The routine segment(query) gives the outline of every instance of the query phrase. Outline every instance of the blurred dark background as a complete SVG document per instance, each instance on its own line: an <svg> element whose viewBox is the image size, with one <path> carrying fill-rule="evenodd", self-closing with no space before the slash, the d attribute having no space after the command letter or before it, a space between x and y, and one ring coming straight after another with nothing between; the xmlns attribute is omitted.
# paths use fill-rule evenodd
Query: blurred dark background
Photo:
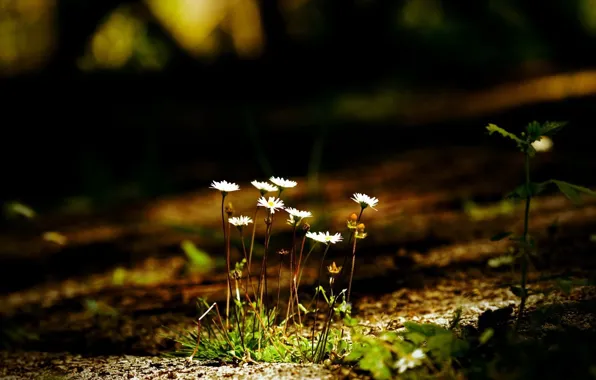
<svg viewBox="0 0 596 380"><path fill-rule="evenodd" d="M592 148L596 65L596 2L592 0L480 0L472 2L421 0L0 0L0 80L2 200L21 201L43 211L68 204L75 208L110 205L203 187L212 179L247 180L271 175L298 176L346 165L346 154L357 153L359 158L387 156L406 149L488 144L483 128L489 121L515 130L531 120L569 120L573 127L559 136L557 149L573 151Z"/></svg>

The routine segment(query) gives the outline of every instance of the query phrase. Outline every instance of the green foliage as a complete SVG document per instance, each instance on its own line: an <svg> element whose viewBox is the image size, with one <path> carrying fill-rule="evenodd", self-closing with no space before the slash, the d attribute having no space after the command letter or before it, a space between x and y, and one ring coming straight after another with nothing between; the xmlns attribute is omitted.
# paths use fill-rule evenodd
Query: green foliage
<svg viewBox="0 0 596 380"><path fill-rule="evenodd" d="M554 184L560 192L576 205L581 204L581 194L584 194L592 196L596 196L596 192L588 188L562 181L553 179L539 183L531 182L529 186L523 185L518 186L518 187L506 196L506 198L515 199L526 199L528 196L532 197L536 196L544 192L548 185Z"/></svg>
<svg viewBox="0 0 596 380"><path fill-rule="evenodd" d="M36 216L36 212L29 206L19 202L14 201L14 202L5 203L3 208L5 216L9 218L23 217L28 219L32 219Z"/></svg>
<svg viewBox="0 0 596 380"><path fill-rule="evenodd" d="M375 379L388 379L392 378L393 371L392 369L396 360L394 354L395 346L399 344L399 340L396 334L392 333L385 333L379 337L369 336L361 336L355 337L355 341L352 352L346 358L346 362L357 362L360 369L370 372Z"/></svg>
<svg viewBox="0 0 596 380"><path fill-rule="evenodd" d="M189 271L196 273L207 273L212 270L215 266L215 262L208 253L196 247L192 241L188 240L184 240L181 244L181 248L182 248L189 261Z"/></svg>
<svg viewBox="0 0 596 380"><path fill-rule="evenodd" d="M506 198L513 199L525 199L529 197L533 197L538 195L542 193L545 189L549 182L539 183L530 182L528 185L520 185L510 193L506 195Z"/></svg>
<svg viewBox="0 0 596 380"><path fill-rule="evenodd" d="M405 330L397 332L384 332L377 336L365 335L355 332L353 334L354 343L352 352L345 358L347 362L357 363L359 369L369 372L376 380L391 379L397 376L415 379L429 379L442 376L453 377L457 371L452 365L470 351L471 346L469 342L457 336L455 330L461 318L461 310L457 310L449 329L435 324L408 322L404 323Z"/></svg>
<svg viewBox="0 0 596 380"><path fill-rule="evenodd" d="M518 317L518 324L524 309L526 300L530 293L527 288L527 273L530 256L536 253L536 243L528 234L530 205L532 198L542 193L549 184L554 184L558 190L575 204L579 204L581 200L580 194L596 196L596 192L584 187L553 179L540 183L530 182L530 158L536 154L536 150L532 144L545 136L552 136L567 124L563 122L550 122L540 123L533 121L527 125L525 131L518 136L490 123L486 128L491 135L495 133L514 141L525 157L525 182L505 197L508 198L525 199L524 223L523 234L519 237L510 237L516 244L521 254L522 263L521 268L521 286L511 286L510 290L521 299ZM512 235L510 233L502 233L494 236L491 240L496 241ZM492 265L501 265L493 261Z"/></svg>
<svg viewBox="0 0 596 380"><path fill-rule="evenodd" d="M298 331L293 329L291 333L284 332L284 324L276 324L277 312L274 308L267 313L258 311L254 303L246 308L238 308L238 310L248 310L246 314L242 313L230 321L229 329L225 328L223 320L219 314L214 318L203 318L196 327L183 332L177 332L176 341L183 347L174 354L178 356L189 356L203 360L217 360L223 362L234 362L251 361L277 363L282 362L302 363L311 361L313 348L311 339ZM340 328L334 328L329 331L329 336L323 351L327 355L333 353L337 356L344 355L350 348ZM198 307L202 315L208 308L207 303L203 300L199 300ZM315 340L316 345L321 338L320 334Z"/></svg>
<svg viewBox="0 0 596 380"><path fill-rule="evenodd" d="M504 266L510 266L514 264L515 260L515 256L511 255L505 255L501 256L489 259L487 264L492 268L498 268Z"/></svg>
<svg viewBox="0 0 596 380"><path fill-rule="evenodd" d="M479 205L472 201L467 201L463 203L464 212L473 220L485 220L494 218L503 215L509 215L513 214L516 210L516 204L514 200L508 199L504 199L499 202L495 204L484 206Z"/></svg>
<svg viewBox="0 0 596 380"><path fill-rule="evenodd" d="M532 121L526 126L525 131L519 136L493 124L489 124L486 128L490 136L495 133L496 133L515 142L518 149L531 157L535 155L536 151L532 144L533 143L541 139L542 136L546 136L550 137L557 132L567 124L567 122L553 122L547 121L541 124L536 121Z"/></svg>
<svg viewBox="0 0 596 380"><path fill-rule="evenodd" d="M510 232L501 232L492 236L490 240L493 241L499 241L512 235L514 233Z"/></svg>
<svg viewBox="0 0 596 380"><path fill-rule="evenodd" d="M517 147L521 149L524 146L525 142L519 138L519 137L514 134L509 132L504 129L499 127L494 124L487 124L489 125L485 128L488 130L489 135L496 133L502 136L502 137L510 139L516 143Z"/></svg>
<svg viewBox="0 0 596 380"><path fill-rule="evenodd" d="M7 349L11 349L22 344L27 342L39 340L39 335L36 333L30 331L22 326L10 321L4 321L0 320L0 348Z"/></svg>
<svg viewBox="0 0 596 380"><path fill-rule="evenodd" d="M125 282L128 274L126 268L122 267L118 267L116 268L115 268L112 274L112 284L116 286L120 286L124 285Z"/></svg>
<svg viewBox="0 0 596 380"><path fill-rule="evenodd" d="M98 301L93 299L85 299L83 305L87 313L92 314L90 315L105 316L114 317L118 315L118 310L113 307L102 301Z"/></svg>
<svg viewBox="0 0 596 380"><path fill-rule="evenodd" d="M556 185L560 191L562 193L570 200L575 204L581 204L581 198L580 196L582 193L587 195L596 196L596 192L592 190L585 187L580 186L557 180L551 180L547 181Z"/></svg>
<svg viewBox="0 0 596 380"><path fill-rule="evenodd" d="M531 138L535 138L536 141L542 136L546 136L551 137L561 129L569 123L565 122L560 122L554 121L556 122L547 121L538 128L535 134L531 135ZM537 123L538 122L532 122Z"/></svg>
<svg viewBox="0 0 596 380"><path fill-rule="evenodd" d="M562 313L554 305L544 310L536 310L530 317L531 333L540 336L549 333L548 343L528 336L520 337L509 324L512 308L484 312L478 319L477 328L470 326L460 327L455 323L448 329L436 324L406 322L404 330L397 332L383 332L377 336L354 334L354 349L346 358L347 362L355 363L358 370L365 371L375 380L400 378L407 379L538 379L587 378L593 366L593 358L596 353L595 347L592 343L594 332L563 330L562 321L556 316ZM409 366L404 366L404 358L409 359L416 350L421 350L425 355L419 360L412 360ZM548 330L544 330L544 323L550 326Z"/></svg>

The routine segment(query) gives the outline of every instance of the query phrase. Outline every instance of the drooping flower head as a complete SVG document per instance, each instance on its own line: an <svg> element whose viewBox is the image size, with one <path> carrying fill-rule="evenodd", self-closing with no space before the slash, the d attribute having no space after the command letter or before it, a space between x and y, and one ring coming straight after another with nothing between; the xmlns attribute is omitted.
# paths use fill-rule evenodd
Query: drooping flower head
<svg viewBox="0 0 596 380"><path fill-rule="evenodd" d="M269 209L270 213L273 214L279 209L283 209L284 205L283 201L281 199L273 197L269 197L268 199L265 199L265 197L261 197L258 201L257 206L264 207L268 209Z"/></svg>
<svg viewBox="0 0 596 380"><path fill-rule="evenodd" d="M211 188L218 190L225 196L227 193L239 190L239 186L237 184L228 182L224 180L224 181L217 182L219 181L213 181L210 187Z"/></svg>
<svg viewBox="0 0 596 380"><path fill-rule="evenodd" d="M341 233L335 233L334 235L330 235L328 231L326 233L320 232L310 232L310 231L306 233L307 237L319 242L326 244L330 244L328 243L334 244L343 240Z"/></svg>
<svg viewBox="0 0 596 380"><path fill-rule="evenodd" d="M255 180L251 182L252 185L260 191L261 196L264 196L266 193L271 192L278 191L278 187L275 186L267 182L263 182Z"/></svg>
<svg viewBox="0 0 596 380"><path fill-rule="evenodd" d="M373 208L378 204L378 199L375 197L371 197L365 194L359 193L355 193L351 199L360 205L362 209L364 209L368 207L370 207L375 210L377 209Z"/></svg>

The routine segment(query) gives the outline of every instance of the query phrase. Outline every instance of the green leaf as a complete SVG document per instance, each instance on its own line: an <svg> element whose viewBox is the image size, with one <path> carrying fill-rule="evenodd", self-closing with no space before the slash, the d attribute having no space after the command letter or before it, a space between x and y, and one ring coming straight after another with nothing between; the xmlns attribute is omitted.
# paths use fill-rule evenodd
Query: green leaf
<svg viewBox="0 0 596 380"><path fill-rule="evenodd" d="M372 345L360 360L359 365L361 369L369 371L376 380L392 379L392 374L390 366L392 359L392 355L390 351L379 345Z"/></svg>
<svg viewBox="0 0 596 380"><path fill-rule="evenodd" d="M553 135L569 123L565 121L546 121L541 127L541 128L540 132L541 136L549 136L549 137Z"/></svg>
<svg viewBox="0 0 596 380"><path fill-rule="evenodd" d="M469 343L463 339L455 338L452 343L451 350L451 356L456 357L461 357L465 356L469 349Z"/></svg>
<svg viewBox="0 0 596 380"><path fill-rule="evenodd" d="M493 124L489 124L486 128L491 136L493 133L497 133L506 138L508 138L514 141L518 144L518 146L522 145L524 142L514 134L509 132L504 129L497 126Z"/></svg>
<svg viewBox="0 0 596 380"><path fill-rule="evenodd" d="M346 316L343 321L344 321L344 324L349 327L354 327L358 325L358 320L355 318L353 318L348 315L346 315Z"/></svg>
<svg viewBox="0 0 596 380"><path fill-rule="evenodd" d="M215 265L213 260L208 253L205 252L196 247L192 241L185 240L181 243L181 247L184 251L186 255L189 260L191 266L191 270L201 273L205 273L213 269Z"/></svg>
<svg viewBox="0 0 596 380"><path fill-rule="evenodd" d="M568 295L571 293L573 287L573 283L571 280L565 279L557 279L556 282L561 291L565 294Z"/></svg>
<svg viewBox="0 0 596 380"><path fill-rule="evenodd" d="M462 319L462 314L463 310L462 307L459 307L455 310L454 315L449 324L449 330L453 330L454 329L458 326Z"/></svg>
<svg viewBox="0 0 596 380"><path fill-rule="evenodd" d="M507 265L511 265L515 262L515 257L511 255L505 255L503 256L496 257L488 260L488 265L492 268L496 268Z"/></svg>
<svg viewBox="0 0 596 380"><path fill-rule="evenodd" d="M351 352L346 356L345 360L348 362L355 362L360 360L365 354L367 352L368 346L367 346L360 344L354 344Z"/></svg>
<svg viewBox="0 0 596 380"><path fill-rule="evenodd" d="M580 186L557 180L551 180L550 182L556 185L561 192L570 200L576 205L581 203L581 196L580 198L581 193L587 194L592 196L596 196L596 192L590 189Z"/></svg>
<svg viewBox="0 0 596 380"><path fill-rule="evenodd" d="M491 237L490 241L499 241L503 239L512 235L512 232L500 232Z"/></svg>
<svg viewBox="0 0 596 380"><path fill-rule="evenodd" d="M432 352L434 357L438 357L439 361L443 361L447 360L451 356L452 350L452 344L454 340L454 336L451 334L438 334L440 335L433 336L429 338L426 346L428 350Z"/></svg>
<svg viewBox="0 0 596 380"><path fill-rule="evenodd" d="M542 133L542 128L541 124L536 121L531 121L526 127L526 132L528 136L528 140L531 142L538 140L541 137Z"/></svg>
<svg viewBox="0 0 596 380"><path fill-rule="evenodd" d="M537 183L531 182L529 188L529 193L526 185L520 185L510 193L506 195L506 198L511 199L511 198L516 199L514 198L524 199L530 196L532 197L538 195L543 192L546 187L550 181L541 183Z"/></svg>
<svg viewBox="0 0 596 380"><path fill-rule="evenodd" d="M509 288L512 293L518 297L523 298L525 294L526 298L528 294L527 290L525 290L518 286L510 286L510 288Z"/></svg>
<svg viewBox="0 0 596 380"><path fill-rule="evenodd" d="M413 322L404 322L404 326L408 332L413 332L421 334L427 337L434 336L440 334L451 333L447 329L435 324L425 323L427 324L421 324Z"/></svg>
<svg viewBox="0 0 596 380"><path fill-rule="evenodd" d="M112 274L112 284L116 286L120 286L124 284L127 274L127 270L123 267L119 267L115 268Z"/></svg>
<svg viewBox="0 0 596 380"><path fill-rule="evenodd" d="M492 328L488 328L483 332L479 338L480 345L484 345L485 344L492 338L494 334L494 330Z"/></svg>
<svg viewBox="0 0 596 380"><path fill-rule="evenodd" d="M404 334L404 337L409 341L418 346L419 345L423 344L428 338L429 337L425 335L418 332L408 332Z"/></svg>

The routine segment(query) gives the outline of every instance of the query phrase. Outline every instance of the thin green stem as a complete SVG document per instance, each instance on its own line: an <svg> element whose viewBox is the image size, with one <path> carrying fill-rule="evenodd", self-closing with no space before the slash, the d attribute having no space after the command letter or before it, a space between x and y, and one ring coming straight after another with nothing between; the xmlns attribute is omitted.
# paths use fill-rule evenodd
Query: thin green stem
<svg viewBox="0 0 596 380"><path fill-rule="evenodd" d="M225 200L227 193L225 192L221 192L222 196L221 207L221 216L224 241L226 252L227 281L226 309L226 328L229 328L229 311L231 291L230 270L231 270L229 248L229 236L227 233L225 215L224 209L225 207Z"/></svg>
<svg viewBox="0 0 596 380"><path fill-rule="evenodd" d="M321 274L324 263L325 257L329 249L330 245L331 244L327 243L325 250L321 259L320 267L317 279L317 285L313 302L315 311L315 318L313 324L311 341L312 339L313 356L315 353L315 343L314 345L315 335L316 325L318 313L318 299L320 283Z"/></svg>
<svg viewBox="0 0 596 380"><path fill-rule="evenodd" d="M326 344L329 336L330 326L333 318L334 310L335 305L340 295L344 292L342 291L336 296L331 298L331 302L328 301L329 308L326 321L325 322L324 327L321 333L321 337L317 343L313 356L313 361L316 363L320 363L324 357L325 353Z"/></svg>
<svg viewBox="0 0 596 380"><path fill-rule="evenodd" d="M528 256L528 241L529 219L530 206L532 195L531 191L530 172L530 156L526 147L525 156L525 176L526 198L524 217L524 228L522 238L523 247L522 248L523 256L522 254L521 273L521 300L516 323L516 330L518 329L521 317L524 310L527 298L527 292L526 288L527 284Z"/></svg>
<svg viewBox="0 0 596 380"><path fill-rule="evenodd" d="M256 218L258 213L259 207L258 205L255 210L254 216L253 219L253 227L251 240L248 258L248 268L250 268L252 260L253 249L254 247L254 243L256 232L256 223L257 225Z"/></svg>
<svg viewBox="0 0 596 380"><path fill-rule="evenodd" d="M350 300L351 290L353 278L354 269L355 265L355 261L356 243L358 239L354 238L353 244L351 268L349 280L347 294L347 302L351 301Z"/></svg>
<svg viewBox="0 0 596 380"><path fill-rule="evenodd" d="M295 293L296 305L298 313L299 324L302 325L301 319L300 308L300 303L299 296L298 292L300 284L300 278L302 262L303 253L306 239L306 235L304 235L302 240L299 257L297 262L296 269L294 273L295 289Z"/></svg>
<svg viewBox="0 0 596 380"><path fill-rule="evenodd" d="M280 260L278 274L278 288L276 306L276 310L279 310L280 293L281 287L281 278L283 259L283 255L280 255Z"/></svg>
<svg viewBox="0 0 596 380"><path fill-rule="evenodd" d="M298 286L301 282L301 280L304 268L305 265L314 249L317 245L318 243L319 242L315 241L312 247L311 247L304 260L304 266L301 266L300 271L298 278Z"/></svg>
<svg viewBox="0 0 596 380"><path fill-rule="evenodd" d="M348 244L352 244L352 239L356 237L354 237L356 229L350 229L350 235L348 239ZM346 266L349 255L349 251L344 255L344 259L342 264L342 268L345 268ZM357 226L360 222L361 218L363 214L364 209L362 206L361 209L357 219L356 224ZM339 280L343 282L345 278L344 275L343 271L341 272Z"/></svg>
<svg viewBox="0 0 596 380"><path fill-rule="evenodd" d="M293 229L292 246L290 252L290 266L289 270L290 276L290 293L288 301L287 309L286 314L286 322L284 332L287 327L289 321L290 309L293 308L293 304L295 292L295 282L296 278L294 275L294 269L297 265L296 260L295 248L296 244L296 224L294 224Z"/></svg>
<svg viewBox="0 0 596 380"><path fill-rule="evenodd" d="M244 236L243 231L244 230L240 230L241 236L241 242L243 250L244 257L246 261L247 278L246 279L246 288L248 292L249 285L251 287L253 291L253 296L255 292L254 287L252 284L251 277L250 266L248 263L247 253L246 249Z"/></svg>
<svg viewBox="0 0 596 380"><path fill-rule="evenodd" d="M267 280L267 259L269 247L269 241L272 227L273 219L273 215L270 210L267 219L267 226L265 236L265 244L263 258L261 268L261 273L258 288L258 293L260 298L259 301L262 307L264 300L266 305L265 310L269 309L268 297Z"/></svg>

